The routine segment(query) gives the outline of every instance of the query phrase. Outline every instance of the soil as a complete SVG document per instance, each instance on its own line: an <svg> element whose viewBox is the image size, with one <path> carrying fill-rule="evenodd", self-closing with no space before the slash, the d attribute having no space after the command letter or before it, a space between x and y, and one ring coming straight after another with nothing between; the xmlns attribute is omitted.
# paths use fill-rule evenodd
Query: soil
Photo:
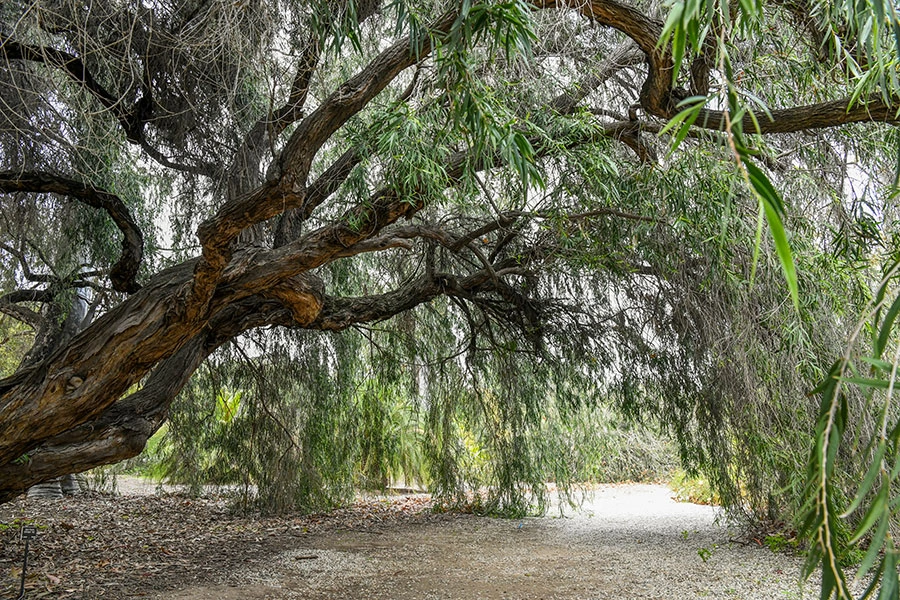
<svg viewBox="0 0 900 600"><path fill-rule="evenodd" d="M120 497L89 495L61 500L19 500L0 508L0 599L16 598L24 546L17 539L19 523L34 520L40 531L30 550L26 598L139 598L188 600L239 599L501 599L712 598L785 599L815 596L815 583L799 584L800 558L771 552L760 540L735 541L734 532L716 522L715 508L674 502L664 486L635 485L603 486L594 491L579 511L561 518L556 508L545 517L514 520L434 513L427 495L362 499L352 507L318 515L274 517L232 515L224 498L191 499L177 494L151 495L132 483Z"/></svg>

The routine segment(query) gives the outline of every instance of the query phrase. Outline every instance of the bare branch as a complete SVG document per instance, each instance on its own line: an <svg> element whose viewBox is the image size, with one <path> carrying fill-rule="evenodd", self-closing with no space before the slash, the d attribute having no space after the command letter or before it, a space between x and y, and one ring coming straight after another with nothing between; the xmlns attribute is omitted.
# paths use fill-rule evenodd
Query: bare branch
<svg viewBox="0 0 900 600"><path fill-rule="evenodd" d="M222 171L221 166L210 163L186 164L175 162L154 147L147 141L145 136L142 136L138 143L147 155L159 164L168 168L186 173L209 177L219 177Z"/></svg>
<svg viewBox="0 0 900 600"><path fill-rule="evenodd" d="M54 275L36 274L31 271L30 266L24 253L0 241L0 250L2 250L9 254L18 260L25 278L33 282L42 282L44 283L58 280Z"/></svg>
<svg viewBox="0 0 900 600"><path fill-rule="evenodd" d="M141 147L151 159L168 168L193 174L211 177L216 176L221 170L218 166L211 164L189 165L174 162L148 142L143 130L145 124L153 112L153 101L149 91L145 91L142 97L130 108L126 108L121 98L117 98L98 83L81 58L73 54L50 47L25 44L16 41L11 38L2 38L0 42L0 51L7 60L22 60L44 64L62 69L72 80L97 99L103 107L110 111L119 123L128 141Z"/></svg>
<svg viewBox="0 0 900 600"><path fill-rule="evenodd" d="M561 94L550 103L550 108L562 114L570 114L574 111L578 104L615 74L622 69L640 64L644 59L644 54L636 47L632 41L620 45L600 64L599 68L595 74L591 74Z"/></svg>

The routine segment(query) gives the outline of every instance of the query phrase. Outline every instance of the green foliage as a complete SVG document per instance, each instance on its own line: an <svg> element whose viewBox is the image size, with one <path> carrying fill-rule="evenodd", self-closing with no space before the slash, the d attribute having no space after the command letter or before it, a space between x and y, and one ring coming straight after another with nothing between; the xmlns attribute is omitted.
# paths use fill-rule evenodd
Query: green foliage
<svg viewBox="0 0 900 600"><path fill-rule="evenodd" d="M675 494L674 498L680 502L688 502L696 504L713 505L718 505L722 503L714 490L710 485L709 481L701 477L691 477L682 469L677 469L673 473L669 482L669 486Z"/></svg>
<svg viewBox="0 0 900 600"><path fill-rule="evenodd" d="M440 505L516 517L546 508L546 482L555 482L565 494L572 482L662 480L675 464L674 452L659 437L628 422L587 394L591 388L573 388L574 378L515 352L481 354L467 366L453 360L441 362L438 369L402 369L403 361L416 360L420 365L432 359L413 341L387 331L369 331L366 337L346 333L339 338L303 336L304 357L325 351L324 362L297 372L297 363L275 365L262 357L232 356L229 362L203 370L173 409L169 427L156 448L149 446L146 472L153 472L160 456L167 479L196 486L211 483L237 486L239 504L274 511L290 508L318 510L347 500L357 487L380 491L399 483L423 485L433 491ZM325 384L325 398L315 399L316 387ZM213 392L223 386L242 391L238 393ZM440 312L426 311L427 315L442 323ZM327 403L317 415L310 412L319 402ZM429 335L447 335L438 328ZM334 490L332 495L320 495L321 490ZM263 400L254 395L268 391Z"/></svg>
<svg viewBox="0 0 900 600"><path fill-rule="evenodd" d="M11 375L19 365L23 357L33 342L33 331L26 325L0 314L0 378Z"/></svg>
<svg viewBox="0 0 900 600"><path fill-rule="evenodd" d="M873 577L871 586L862 597L878 592L880 598L897 597L896 552L893 539L897 522L897 479L900 472L898 453L899 413L893 400L898 360L895 323L900 304L896 296L897 263L886 272L875 292L868 317L858 325L843 357L837 361L816 390L821 402L814 449L809 458L802 533L812 541L806 568L807 576L820 564L823 570L822 597L851 598L844 569L848 563L858 563L857 575ZM866 333L871 339L870 349L865 344Z"/></svg>
<svg viewBox="0 0 900 600"><path fill-rule="evenodd" d="M765 545L771 552L780 554L794 552L800 550L800 539L794 536L789 537L786 533L776 533L765 537L763 541Z"/></svg>
<svg viewBox="0 0 900 600"><path fill-rule="evenodd" d="M698 548L697 553L698 555L704 563L708 562L717 548L715 545L711 547L704 547Z"/></svg>
<svg viewBox="0 0 900 600"><path fill-rule="evenodd" d="M39 529L44 530L48 528L48 526L39 522L34 519L17 518L7 522L0 522L0 535L6 534L9 532L19 532L24 525L34 525Z"/></svg>
<svg viewBox="0 0 900 600"><path fill-rule="evenodd" d="M338 260L311 271L331 300L385 294L425 279L441 284L442 297L389 320L338 334L290 331L249 332L220 350L195 375L171 411L171 423L150 446L162 462L142 467L196 487L210 482L234 487L239 505L270 511L315 510L346 502L359 487L378 490L401 480L427 486L443 505L516 516L547 507L546 482L567 493L576 481L657 478L674 462L659 438L670 439L684 471L701 477L725 507L760 518L803 513L814 546L808 568L823 564L825 595L847 593L841 565L866 547L863 564L885 575L883 595L895 594L895 491L897 487L896 318L900 309L893 272L872 292L872 274L899 247L892 188L899 134L861 125L807 136L756 136L753 131L772 106L827 100L849 85L857 102L896 97L895 7L880 0L811 5L810 18L824 39L803 53L794 23L784 24L779 4L677 0L665 20L659 52L672 48L675 115L667 124L625 117L639 93L629 82L645 72L625 66L617 88L594 68L618 57L618 40L582 21L518 1L463 2L447 37L435 35L426 25L447 6L397 0L360 26L364 3L224 4L206 14L169 14L139 52L106 31L122 7L98 1L87 14L65 4L53 12L0 7L27 41L43 42L77 24L83 56L97 56L99 82L121 85L123 106L151 84L156 113L146 125L151 145L187 169L166 169L129 148L116 123L80 86L59 73L42 78L36 106L12 109L30 117L71 106L72 117L14 123L1 156L15 156L22 138L38 140L25 168L63 170L121 194L149 233L159 224L162 205L173 223L173 252L163 255L149 235L147 269L197 254L193 230L229 197L234 172L253 186L262 181L267 155L246 168L221 162L292 93L290 76L312 40L323 43L308 106L319 105L399 33L436 47L315 151L309 184L347 151L360 157L345 183L310 215L308 232L386 189L420 209L408 226L435 233L407 239L384 251ZM20 201L3 204L2 232L64 281L85 261L100 269L118 252L113 227L97 210L25 194ZM651 166L636 162L618 142L630 139L652 154L656 129L672 151ZM702 55L712 71L710 94L692 96L686 66ZM559 90L588 83L603 79L569 111L556 109ZM872 350L852 346L828 375L858 315L875 298L853 340L872 337ZM4 252L0 277L5 290L21 286L21 267ZM724 131L698 132L701 115L720 110ZM486 280L474 293L461 291L459 281L484 268ZM277 154L284 136L260 145ZM797 448L813 448L807 470ZM635 128L610 135L612 121ZM273 39L284 56L265 57ZM14 84L10 102L27 102ZM450 174L450 158L466 162Z"/></svg>

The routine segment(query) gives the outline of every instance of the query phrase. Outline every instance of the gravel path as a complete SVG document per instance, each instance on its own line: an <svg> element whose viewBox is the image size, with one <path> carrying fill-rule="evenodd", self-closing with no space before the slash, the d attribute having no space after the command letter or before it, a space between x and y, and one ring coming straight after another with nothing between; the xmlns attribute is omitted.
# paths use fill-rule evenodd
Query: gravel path
<svg viewBox="0 0 900 600"><path fill-rule="evenodd" d="M773 553L763 546L730 542L734 534L716 522L715 508L674 502L667 487L650 485L601 485L577 512L561 519L553 510L548 517L513 520L433 513L427 496L362 499L351 507L317 515L252 516L233 514L222 497L191 499L175 494L155 495L156 486L120 480L121 497L91 495L58 501L21 499L0 507L0 525L26 519L37 523L40 533L32 548L26 597L66 600L130 600L137 597L164 600L354 600L495 600L506 599L553 600L742 598L748 600L817 598L817 582L813 579L805 588L798 582L802 558ZM16 597L22 549L15 525L0 529L0 598Z"/></svg>
<svg viewBox="0 0 900 600"><path fill-rule="evenodd" d="M803 588L798 581L801 558L774 554L767 549L730 542L730 531L716 523L717 511L711 507L673 502L668 488L652 485L601 486L578 514L567 518L551 517L510 520L464 517L435 522L401 524L374 531L334 531L302 538L296 547L271 558L265 565L237 571L223 585L198 587L159 597L183 600L256 598L361 599L614 599L693 599L698 598L793 599L818 597L815 581Z"/></svg>

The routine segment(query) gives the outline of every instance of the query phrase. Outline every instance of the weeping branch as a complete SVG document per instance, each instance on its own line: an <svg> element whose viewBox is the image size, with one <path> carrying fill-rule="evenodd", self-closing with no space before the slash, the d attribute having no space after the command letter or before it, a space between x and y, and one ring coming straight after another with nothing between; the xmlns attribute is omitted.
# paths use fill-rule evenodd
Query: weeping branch
<svg viewBox="0 0 900 600"><path fill-rule="evenodd" d="M44 64L62 69L75 82L93 96L116 117L126 134L127 140L138 144L141 140L144 120L149 114L152 104L148 97L137 104L131 111L126 110L122 102L100 85L80 57L51 47L24 44L7 37L0 39L0 51L7 60L22 60Z"/></svg>
<svg viewBox="0 0 900 600"><path fill-rule="evenodd" d="M207 164L187 165L173 161L148 142L144 133L145 124L153 118L154 104L150 91L145 91L132 107L126 108L122 98L117 98L99 83L80 57L52 47L24 44L7 37L0 39L0 53L8 60L19 60L40 63L63 70L71 80L99 101L104 108L111 112L121 127L128 142L138 145L155 161L165 167L187 173L211 177L219 173L221 169L215 165Z"/></svg>

